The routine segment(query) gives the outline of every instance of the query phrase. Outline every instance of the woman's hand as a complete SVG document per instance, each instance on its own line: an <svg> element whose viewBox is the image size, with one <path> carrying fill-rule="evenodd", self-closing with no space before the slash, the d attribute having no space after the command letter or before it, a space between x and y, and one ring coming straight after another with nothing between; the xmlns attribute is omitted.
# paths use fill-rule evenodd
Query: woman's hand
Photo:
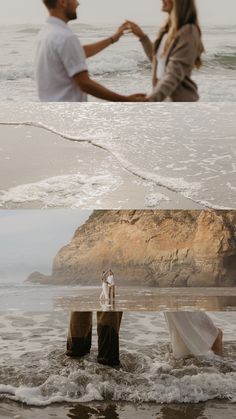
<svg viewBox="0 0 236 419"><path fill-rule="evenodd" d="M145 35L145 34L141 28L134 22L130 21L126 21L124 25L123 26L125 31L129 30L131 32L140 39L144 37Z"/></svg>
<svg viewBox="0 0 236 419"><path fill-rule="evenodd" d="M126 23L122 24L112 36L111 39L112 37L113 42L115 42L119 41L119 39L124 35L126 28L125 29L125 24Z"/></svg>

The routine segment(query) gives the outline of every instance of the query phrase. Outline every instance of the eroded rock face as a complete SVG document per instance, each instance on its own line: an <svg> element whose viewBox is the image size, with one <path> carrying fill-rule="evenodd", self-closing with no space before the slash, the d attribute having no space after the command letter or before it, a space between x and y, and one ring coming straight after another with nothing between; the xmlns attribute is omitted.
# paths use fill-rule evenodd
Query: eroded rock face
<svg viewBox="0 0 236 419"><path fill-rule="evenodd" d="M71 242L60 250L54 259L52 273L50 282L72 284L99 284L101 271L111 268L120 284L134 285L135 284L165 287L174 286L231 286L236 285L236 211L185 211L141 210L139 211L95 211L86 223L76 231Z"/></svg>

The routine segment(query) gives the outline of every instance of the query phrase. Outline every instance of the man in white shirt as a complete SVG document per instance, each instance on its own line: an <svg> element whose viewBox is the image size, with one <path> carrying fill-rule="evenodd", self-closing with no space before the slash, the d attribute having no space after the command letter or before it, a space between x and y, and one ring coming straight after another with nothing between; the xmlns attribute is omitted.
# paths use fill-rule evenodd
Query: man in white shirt
<svg viewBox="0 0 236 419"><path fill-rule="evenodd" d="M115 283L114 274L111 269L108 272L106 281L107 281L109 288L109 300L112 299L114 300L115 298Z"/></svg>
<svg viewBox="0 0 236 419"><path fill-rule="evenodd" d="M113 43L118 41L123 34L123 27L121 26L113 36L109 38L87 46L82 46L76 35L72 32L67 23L77 18L76 10L79 5L78 0L42 0L50 13L46 23L38 35L38 43L35 64L35 73L39 99L45 102L82 102L87 101L87 93L103 100L124 102L143 101L145 96L141 94L126 96L120 95L108 89L92 80L89 75L86 62L86 58L95 55Z"/></svg>

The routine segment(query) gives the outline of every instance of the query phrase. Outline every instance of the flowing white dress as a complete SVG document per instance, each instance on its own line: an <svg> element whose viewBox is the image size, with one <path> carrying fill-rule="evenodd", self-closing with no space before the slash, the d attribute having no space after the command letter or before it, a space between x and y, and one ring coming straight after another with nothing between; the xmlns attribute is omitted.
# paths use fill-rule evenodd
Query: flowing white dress
<svg viewBox="0 0 236 419"><path fill-rule="evenodd" d="M168 324L173 354L175 358L183 358L190 355L200 356L205 355L210 351L219 333L219 329L214 324L210 317L205 313L200 311L192 312L184 312L165 312L165 318Z"/></svg>
<svg viewBox="0 0 236 419"><path fill-rule="evenodd" d="M104 280L102 283L102 291L100 296L100 300L105 299L105 300L109 300L109 289L108 285Z"/></svg>

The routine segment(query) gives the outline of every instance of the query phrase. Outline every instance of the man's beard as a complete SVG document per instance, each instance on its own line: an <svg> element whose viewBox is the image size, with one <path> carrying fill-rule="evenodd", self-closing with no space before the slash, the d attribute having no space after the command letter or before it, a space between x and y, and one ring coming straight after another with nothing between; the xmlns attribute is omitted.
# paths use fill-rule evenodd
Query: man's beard
<svg viewBox="0 0 236 419"><path fill-rule="evenodd" d="M65 13L65 14L67 18L67 19L71 21L72 20L76 20L77 18L77 12L75 11L66 10Z"/></svg>

